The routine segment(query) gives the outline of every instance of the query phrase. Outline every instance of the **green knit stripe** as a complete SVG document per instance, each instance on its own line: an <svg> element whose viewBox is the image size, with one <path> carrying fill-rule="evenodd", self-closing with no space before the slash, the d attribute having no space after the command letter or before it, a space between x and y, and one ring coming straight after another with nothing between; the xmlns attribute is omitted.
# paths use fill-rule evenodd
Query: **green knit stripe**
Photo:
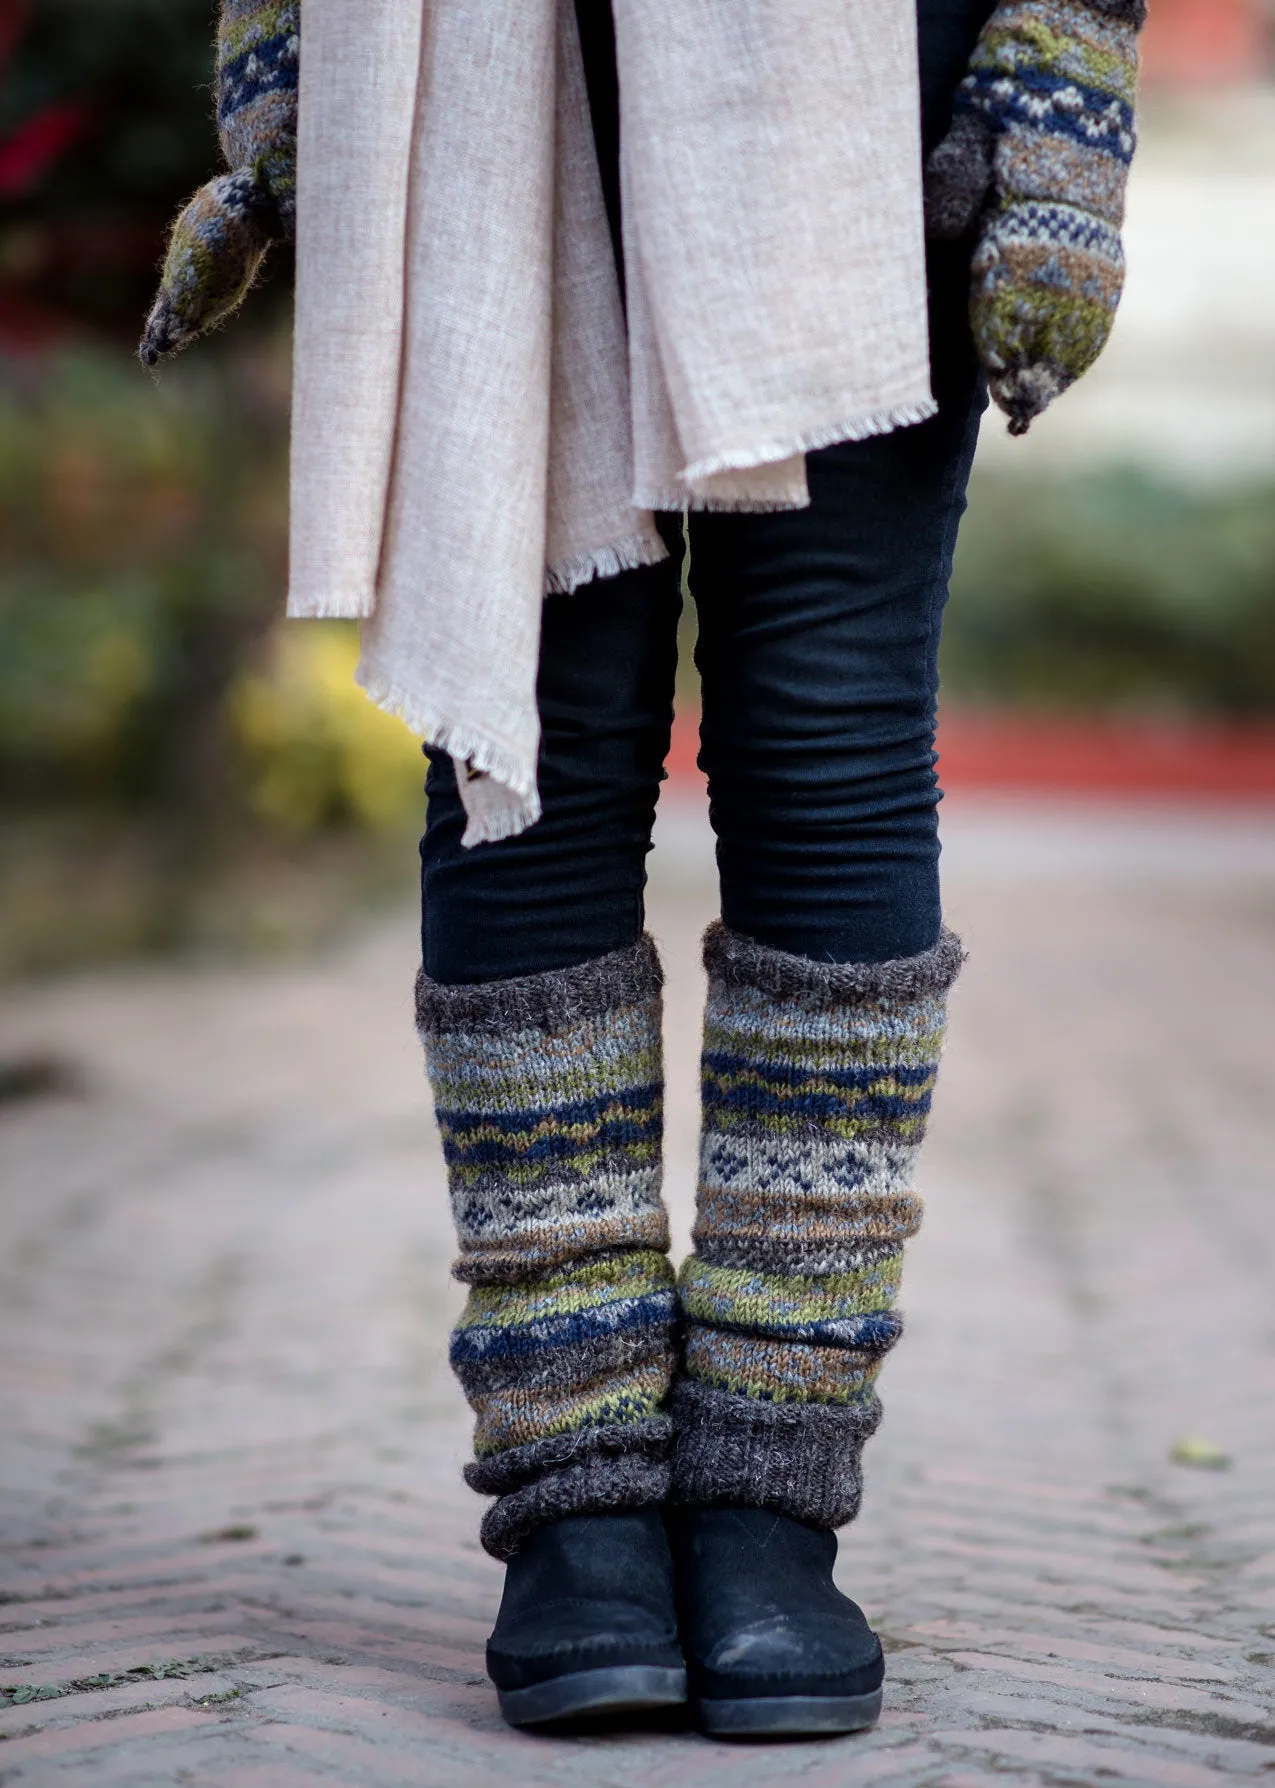
<svg viewBox="0 0 1275 1788"><path fill-rule="evenodd" d="M574 1262L571 1266L521 1284L472 1287L457 1333L486 1326L508 1329L597 1310L605 1306L667 1290L674 1285L674 1271L666 1255L651 1249L615 1254Z"/></svg>
<svg viewBox="0 0 1275 1788"><path fill-rule="evenodd" d="M970 61L970 69L1014 76L1027 70L1034 76L1048 76L1059 82L1076 82L1131 104L1136 92L1138 70L1135 35L1129 25L1081 4L1061 8L1055 0L1010 0L998 7L981 35Z"/></svg>
<svg viewBox="0 0 1275 1788"><path fill-rule="evenodd" d="M692 1256L685 1262L678 1279L683 1313L687 1318L723 1327L777 1334L846 1328L848 1340L856 1340L854 1319L890 1310L897 1299L902 1269L901 1249L852 1271L819 1275L786 1274L720 1266Z"/></svg>
<svg viewBox="0 0 1275 1788"><path fill-rule="evenodd" d="M475 1417L474 1452L480 1460L512 1448L526 1446L587 1428L646 1422L660 1414L668 1393L673 1363L671 1350L662 1350L658 1359L627 1372L605 1370L597 1382L559 1392L537 1385L469 1395Z"/></svg>

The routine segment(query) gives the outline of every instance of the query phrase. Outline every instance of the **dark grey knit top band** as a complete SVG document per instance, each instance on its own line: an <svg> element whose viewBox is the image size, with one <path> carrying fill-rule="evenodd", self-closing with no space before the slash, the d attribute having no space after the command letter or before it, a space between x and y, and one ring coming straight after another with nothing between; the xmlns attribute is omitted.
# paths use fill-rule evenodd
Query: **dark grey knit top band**
<svg viewBox="0 0 1275 1788"><path fill-rule="evenodd" d="M873 964L820 962L769 948L728 929L720 920L709 927L704 940L704 964L711 978L723 985L753 988L779 998L813 994L835 1004L915 999L945 992L954 982L966 957L960 939L945 927L934 947L915 956Z"/></svg>
<svg viewBox="0 0 1275 1788"><path fill-rule="evenodd" d="M584 1428L534 1441L467 1464L463 1473L469 1488L486 1495L507 1495L547 1474L576 1464L585 1459L603 1459L640 1454L656 1459L666 1459L672 1442L673 1424L669 1416L661 1415L642 1420Z"/></svg>
<svg viewBox="0 0 1275 1788"><path fill-rule="evenodd" d="M629 1005L639 1004L658 994L664 982L655 942L644 934L631 948L613 952L572 968L487 983L448 985L432 980L421 970L416 982L416 1020L421 1033L460 1030L506 1031L533 1028L557 1031L588 1018Z"/></svg>
<svg viewBox="0 0 1275 1788"><path fill-rule="evenodd" d="M1131 21L1137 29L1141 29L1146 20L1147 12L1146 0L1088 0L1088 4L1096 11L1112 16L1118 19Z"/></svg>

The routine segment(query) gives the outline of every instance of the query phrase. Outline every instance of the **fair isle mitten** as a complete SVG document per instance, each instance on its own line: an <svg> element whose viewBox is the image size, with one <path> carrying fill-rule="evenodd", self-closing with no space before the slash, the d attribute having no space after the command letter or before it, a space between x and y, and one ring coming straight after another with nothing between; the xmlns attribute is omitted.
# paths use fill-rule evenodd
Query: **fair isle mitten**
<svg viewBox="0 0 1275 1788"><path fill-rule="evenodd" d="M173 225L157 295L138 350L142 362L152 366L226 318L244 299L272 242L291 240L295 233L297 104L300 45L300 0L222 0L217 51L217 113L221 147L230 170L200 189Z"/></svg>
<svg viewBox="0 0 1275 1788"><path fill-rule="evenodd" d="M1128 172L1135 145L1134 104L1138 67L1137 34L1145 18L1145 0L1002 0L985 24L957 95L951 131L929 158L926 171L926 223L933 236L955 240L977 225L971 288L971 323L993 398L1009 417L1011 434L1025 433L1032 419L1094 363L1110 335L1125 276L1121 236Z"/></svg>
<svg viewBox="0 0 1275 1788"><path fill-rule="evenodd" d="M661 970L654 944L646 937L632 947L566 970L477 985L444 985L420 975L416 1011L441 1131L460 1254L453 1271L472 1288L449 1357L476 1417L474 1462L464 1472L472 1489L497 1498L482 1521L482 1543L493 1556L507 1560L533 1528L562 1516L655 1505L668 1495L671 1424L665 1406L673 1369L676 1300L661 1182L662 1123Z"/></svg>
<svg viewBox="0 0 1275 1788"><path fill-rule="evenodd" d="M881 1417L875 1386L884 1356L901 1332L896 1305L904 1244L917 1230L922 1210L911 1177L926 1126L944 1033L946 996L964 957L950 931L921 955L878 964L823 964L766 947L715 924L704 940L709 983L702 1064L703 1127L695 1247L679 1278L685 1333L684 1369L675 1384L673 1499L685 1505L764 1507L824 1529L836 1528L856 1515L861 1497L860 1451Z"/></svg>

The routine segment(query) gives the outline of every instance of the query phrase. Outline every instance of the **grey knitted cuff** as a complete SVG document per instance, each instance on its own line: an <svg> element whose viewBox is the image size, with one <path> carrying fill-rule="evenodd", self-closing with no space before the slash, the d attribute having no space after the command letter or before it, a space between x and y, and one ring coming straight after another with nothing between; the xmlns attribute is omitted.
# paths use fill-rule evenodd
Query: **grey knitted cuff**
<svg viewBox="0 0 1275 1788"><path fill-rule="evenodd" d="M522 1029L562 1030L584 1019L650 999L660 991L664 980L654 940L644 934L634 945L570 968L491 982L448 985L431 979L421 969L416 982L416 1020L422 1034L461 1030L505 1032Z"/></svg>
<svg viewBox="0 0 1275 1788"><path fill-rule="evenodd" d="M1121 20L1127 20L1140 30L1145 23L1147 12L1146 0L1087 0L1093 9Z"/></svg>
<svg viewBox="0 0 1275 1788"><path fill-rule="evenodd" d="M471 1489L500 1498L486 1512L479 1531L482 1545L489 1554L503 1561L515 1555L527 1535L541 1525L565 1516L653 1506L668 1500L673 1422L665 1416L637 1422L581 1430L524 1446L466 1466L463 1474Z"/></svg>
<svg viewBox="0 0 1275 1788"><path fill-rule="evenodd" d="M809 994L821 997L829 1007L886 1001L907 1001L945 992L955 981L966 956L958 936L944 927L935 946L914 956L877 963L827 963L801 957L757 943L717 921L708 927L704 941L704 963L711 979L723 985L753 988L780 998Z"/></svg>
<svg viewBox="0 0 1275 1788"><path fill-rule="evenodd" d="M947 136L931 154L925 168L924 196L926 229L931 236L942 241L956 241L973 228L987 200L992 182L994 135L984 118L974 111L958 111Z"/></svg>
<svg viewBox="0 0 1275 1788"><path fill-rule="evenodd" d="M770 1509L822 1529L834 1529L855 1518L862 1497L861 1448L880 1423L881 1406L877 1400L861 1405L772 1403L722 1390L683 1376L673 1385L672 1410L676 1433L673 1451L671 1501L696 1507L729 1505Z"/></svg>

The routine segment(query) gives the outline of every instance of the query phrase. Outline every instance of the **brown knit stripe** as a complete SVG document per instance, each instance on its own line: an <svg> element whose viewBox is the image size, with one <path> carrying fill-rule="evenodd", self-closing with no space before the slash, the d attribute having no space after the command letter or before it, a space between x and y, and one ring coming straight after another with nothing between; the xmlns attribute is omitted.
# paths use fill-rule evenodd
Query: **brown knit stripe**
<svg viewBox="0 0 1275 1788"><path fill-rule="evenodd" d="M1058 137L1050 137L1015 124L1000 136L995 151L995 168L1001 190L1008 199L1060 200L1087 210L1117 226L1123 221L1128 170L1118 158Z"/></svg>
<svg viewBox="0 0 1275 1788"><path fill-rule="evenodd" d="M505 1234L492 1233L471 1242L452 1266L453 1276L472 1285L521 1284L579 1259L617 1249L666 1251L669 1245L668 1219L662 1207L644 1210L628 1209L592 1218L575 1209L535 1222L511 1225Z"/></svg>
<svg viewBox="0 0 1275 1788"><path fill-rule="evenodd" d="M736 1184L727 1190L701 1185L694 1239L697 1247L729 1240L738 1244L784 1239L810 1249L855 1251L881 1244L894 1248L917 1233L924 1212L921 1198L909 1191L881 1193L867 1192L831 1199L820 1198L820 1188L813 1186L808 1201L775 1196L766 1185L750 1188Z"/></svg>
<svg viewBox="0 0 1275 1788"><path fill-rule="evenodd" d="M775 1403L859 1404L869 1398L883 1362L879 1352L772 1339L760 1333L737 1333L694 1322L688 1326L685 1347L685 1370L689 1377L732 1393Z"/></svg>

